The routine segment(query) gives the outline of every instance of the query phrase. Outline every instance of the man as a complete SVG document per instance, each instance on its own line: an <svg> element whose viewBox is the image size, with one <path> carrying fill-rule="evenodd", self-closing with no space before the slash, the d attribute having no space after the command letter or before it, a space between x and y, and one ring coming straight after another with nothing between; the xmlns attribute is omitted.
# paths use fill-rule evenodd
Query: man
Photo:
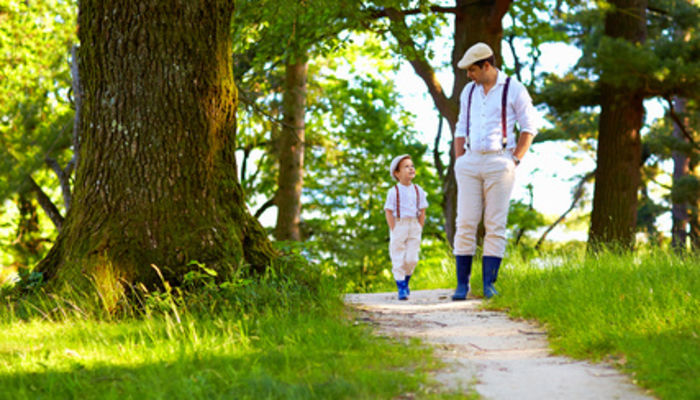
<svg viewBox="0 0 700 400"><path fill-rule="evenodd" d="M497 293L494 287L506 246L506 226L510 197L514 183L515 169L528 150L537 132L535 111L531 99L524 86L495 67L495 58L492 49L484 43L478 43L469 48L458 64L458 68L465 69L472 82L465 86L460 97L460 112L455 135L454 148L456 157L455 172L458 190L457 201L456 233L454 240L454 253L456 257L458 285L452 300L465 300L468 292L473 257L476 251L476 239L477 227L483 216L485 231L483 250L483 289L485 298L490 298ZM521 132L516 144L514 126L517 121Z"/></svg>

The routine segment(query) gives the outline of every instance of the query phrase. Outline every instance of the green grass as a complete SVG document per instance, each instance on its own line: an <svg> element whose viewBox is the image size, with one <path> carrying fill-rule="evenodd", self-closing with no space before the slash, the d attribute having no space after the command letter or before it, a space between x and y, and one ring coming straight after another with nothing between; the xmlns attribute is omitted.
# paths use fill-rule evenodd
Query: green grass
<svg viewBox="0 0 700 400"><path fill-rule="evenodd" d="M430 350L416 341L405 343L375 336L365 324L356 324L343 308L338 288L325 277L309 278L307 268L295 273L273 274L257 281L243 279L221 285L207 282L189 293L152 293L145 296L146 307L140 311L128 310L119 316L107 313L97 304L87 307L83 303L39 294L19 299L5 299L0 317L0 399L306 399L390 399L405 395L421 398L459 398L454 394L440 393L428 373L440 366Z"/></svg>
<svg viewBox="0 0 700 400"><path fill-rule="evenodd" d="M700 399L700 277L700 259L696 256L681 258L659 251L623 255L604 253L597 256L587 256L582 253L550 254L548 258L536 262L521 260L516 254L507 260L499 275L497 287L502 294L489 303L489 307L507 310L512 316L538 320L546 327L551 345L556 352L579 358L612 361L625 371L632 375L634 380L664 399Z"/></svg>

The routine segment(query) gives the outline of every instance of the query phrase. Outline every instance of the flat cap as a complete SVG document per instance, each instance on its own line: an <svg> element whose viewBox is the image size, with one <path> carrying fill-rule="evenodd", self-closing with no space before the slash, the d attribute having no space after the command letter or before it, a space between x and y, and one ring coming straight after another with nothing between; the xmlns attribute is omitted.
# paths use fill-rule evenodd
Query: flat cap
<svg viewBox="0 0 700 400"><path fill-rule="evenodd" d="M482 42L478 42L469 48L465 53L462 59L458 63L458 67L462 69L466 69L473 64L478 61L480 61L490 57L494 54L491 48L486 44Z"/></svg>

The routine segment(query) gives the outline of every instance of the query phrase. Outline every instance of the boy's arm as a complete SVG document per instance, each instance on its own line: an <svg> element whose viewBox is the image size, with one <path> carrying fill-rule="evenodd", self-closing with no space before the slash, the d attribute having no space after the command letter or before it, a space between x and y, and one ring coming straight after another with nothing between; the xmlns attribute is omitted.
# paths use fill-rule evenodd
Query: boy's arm
<svg viewBox="0 0 700 400"><path fill-rule="evenodd" d="M422 228L424 225L426 213L426 209L425 208L420 210L420 213L418 217L418 221L420 224Z"/></svg>
<svg viewBox="0 0 700 400"><path fill-rule="evenodd" d="M385 211L386 219L390 229L390 231L393 231L395 224L395 219L392 211L388 209L385 209Z"/></svg>

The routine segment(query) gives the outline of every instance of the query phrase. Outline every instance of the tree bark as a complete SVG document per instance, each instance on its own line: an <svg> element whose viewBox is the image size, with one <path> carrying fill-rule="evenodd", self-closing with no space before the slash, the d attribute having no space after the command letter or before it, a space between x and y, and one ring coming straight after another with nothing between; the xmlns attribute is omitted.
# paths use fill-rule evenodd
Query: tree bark
<svg viewBox="0 0 700 400"><path fill-rule="evenodd" d="M466 71L458 68L457 64L469 47L478 42L485 42L492 48L500 66L501 60L501 42L503 35L502 20L513 0L497 0L476 2L472 0L457 0L454 8L444 9L455 14L452 59L454 82L451 96L448 98L438 80L432 66L420 53L413 41L408 35L402 33L407 31L404 15L396 10L388 9L386 13L395 27L392 32L402 47L408 49L408 59L417 75L424 81L438 111L448 121L452 140L449 147L449 163L443 182L443 213L445 220L445 233L451 246L454 241L457 198L457 189L454 172L455 156L452 143L459 113L461 91L467 83Z"/></svg>
<svg viewBox="0 0 700 400"><path fill-rule="evenodd" d="M640 133L644 112L643 102L644 96L642 88L632 89L619 85L614 86L604 76L601 85L601 113L599 123L599 131L593 205L589 242L593 250L600 245L629 249L634 248L637 211L638 191L641 180L641 137ZM613 38L620 38L635 43L644 42L646 34L646 0L615 0L613 10L606 15L605 34Z"/></svg>
<svg viewBox="0 0 700 400"><path fill-rule="evenodd" d="M122 2L97 0L84 0L79 3L78 34L81 45L78 56L82 100L79 156L73 202L54 247L37 268L52 285L67 285L108 290L139 282L149 285L159 285L158 268L167 282L178 283L190 268L188 262L196 260L218 271L221 278L246 264L259 271L264 269L275 255L261 226L248 212L236 173L235 152L235 116L237 93L232 74L230 27L234 0L199 0Z"/></svg>
<svg viewBox="0 0 700 400"><path fill-rule="evenodd" d="M677 201L672 197L672 236L671 245L673 249L681 252L685 251L687 247L688 209L688 205L686 201ZM680 181L690 173L690 159L685 153L678 151L672 151L673 166L673 180L674 184ZM677 140L688 143L688 141L678 124L674 124L673 137ZM682 98L676 98L675 105L675 113L682 114L685 110L686 99Z"/></svg>
<svg viewBox="0 0 700 400"><path fill-rule="evenodd" d="M43 239L40 236L39 220L36 206L32 201L30 194L34 189L31 187L28 189L24 189L18 192L17 199L17 206L19 213L17 224L16 238L12 244L14 256L15 260L13 266L25 268L29 266L41 252Z"/></svg>
<svg viewBox="0 0 700 400"><path fill-rule="evenodd" d="M297 60L293 62L287 62L286 67L283 98L283 124L279 141L279 163L278 188L275 200L278 210L275 234L276 240L287 240L300 241L301 194L303 185L303 163L304 149L307 66L305 61Z"/></svg>
<svg viewBox="0 0 700 400"><path fill-rule="evenodd" d="M697 251L700 250L700 192L689 205L688 209L689 223L689 235L690 246L693 251ZM700 163L695 164L690 166L691 172L696 178L700 182Z"/></svg>

